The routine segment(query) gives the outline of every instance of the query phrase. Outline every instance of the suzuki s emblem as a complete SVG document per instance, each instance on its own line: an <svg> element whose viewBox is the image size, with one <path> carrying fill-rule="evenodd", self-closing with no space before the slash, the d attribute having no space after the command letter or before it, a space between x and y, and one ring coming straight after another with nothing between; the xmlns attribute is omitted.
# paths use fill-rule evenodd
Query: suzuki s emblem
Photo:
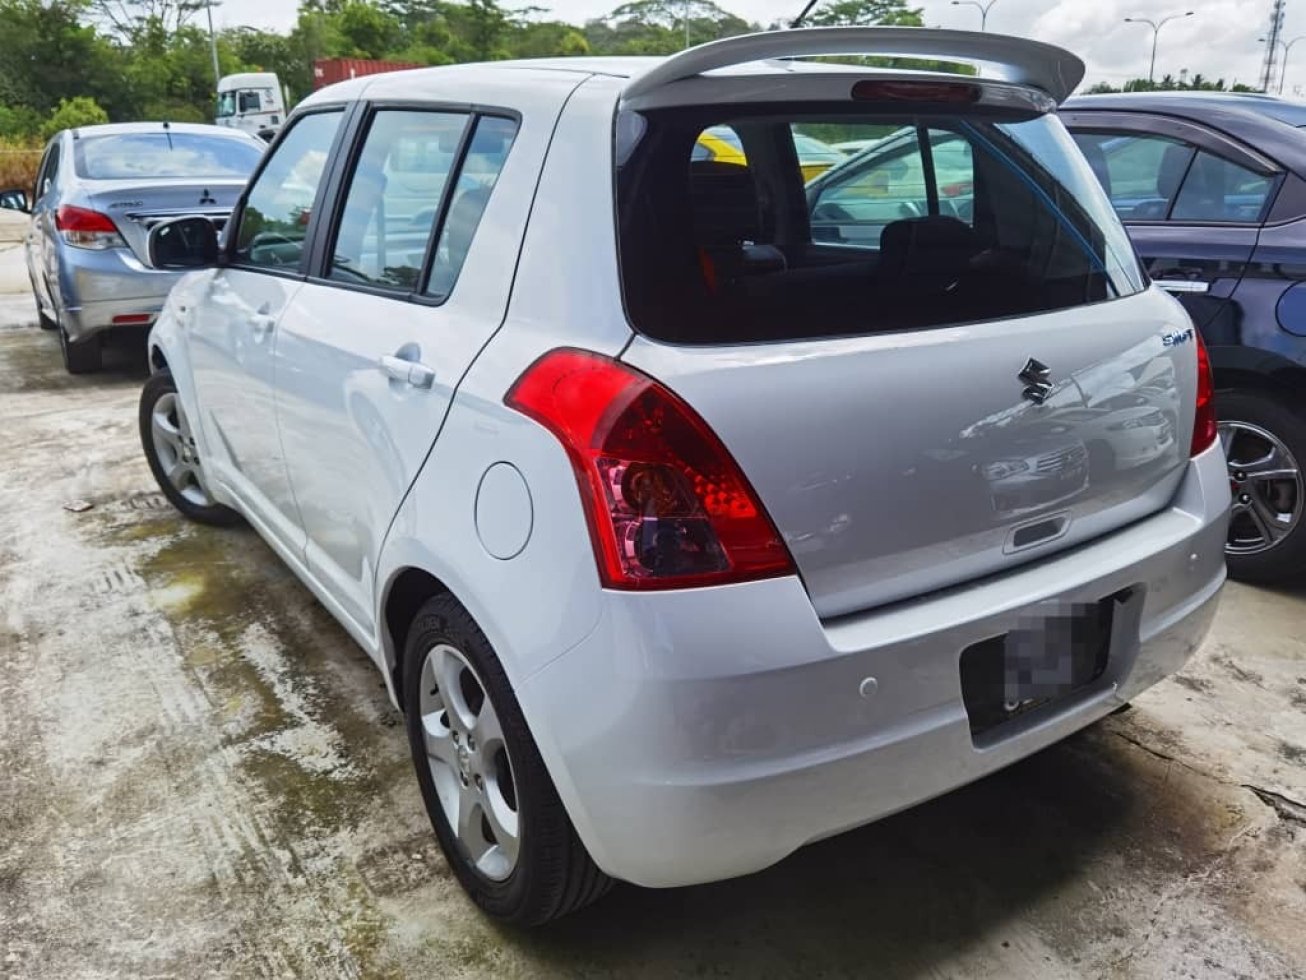
<svg viewBox="0 0 1306 980"><path fill-rule="evenodd" d="M1023 397L1037 404L1043 404L1053 387L1050 381L1050 368L1036 359L1030 358L1018 375L1018 379L1026 384L1022 393Z"/></svg>

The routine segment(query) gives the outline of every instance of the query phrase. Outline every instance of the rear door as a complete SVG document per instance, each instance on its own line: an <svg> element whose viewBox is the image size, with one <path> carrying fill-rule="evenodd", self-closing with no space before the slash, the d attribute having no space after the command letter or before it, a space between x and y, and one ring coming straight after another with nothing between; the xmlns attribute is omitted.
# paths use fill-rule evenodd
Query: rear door
<svg viewBox="0 0 1306 980"><path fill-rule="evenodd" d="M1186 121L1144 113L1113 113L1079 110L1062 115L1098 175L1152 278L1181 301L1210 343L1236 343L1242 317L1232 298L1256 247L1259 230L1282 176L1275 164L1229 138Z"/></svg>
<svg viewBox="0 0 1306 980"><path fill-rule="evenodd" d="M551 75L535 80L528 97L508 78L501 94L520 110L471 110L464 106L377 105L369 109L354 158L337 179L333 195L340 203L316 271L285 313L279 328L276 374L279 430L306 535L306 557L311 571L364 633L372 633L375 565L390 522L429 451L464 372L504 318L517 253L554 122L580 77Z"/></svg>
<svg viewBox="0 0 1306 980"><path fill-rule="evenodd" d="M1186 465L1196 375L1192 328L1167 296L1147 288L1126 236L1082 156L1055 117L956 117L934 105L917 119L871 105L807 115L794 105L732 120L730 111L680 108L649 113L644 141L618 178L626 310L640 335L622 357L665 383L697 410L734 456L785 538L819 615L836 616L939 589L1055 552L1126 525L1167 505ZM918 157L894 214L867 213L864 237L820 242L822 196L804 191L794 154L772 137L792 127L838 141L906 129L915 147L885 147L883 160ZM744 140L750 176L690 164L691 213L683 230L672 219L685 211L683 175L699 125L707 122L732 124ZM695 236L714 273L675 256L679 241ZM849 194L846 226L856 226L859 203ZM793 217L794 198L810 209L806 223ZM832 169L820 186L840 187L840 174ZM694 192L700 178L721 193ZM774 251L784 262L750 260Z"/></svg>

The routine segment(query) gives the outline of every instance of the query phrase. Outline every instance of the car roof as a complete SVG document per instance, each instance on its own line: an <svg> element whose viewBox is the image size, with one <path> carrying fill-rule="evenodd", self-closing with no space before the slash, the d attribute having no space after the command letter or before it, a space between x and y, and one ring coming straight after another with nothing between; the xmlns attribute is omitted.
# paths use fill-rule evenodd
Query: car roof
<svg viewBox="0 0 1306 980"><path fill-rule="evenodd" d="M1240 93L1116 93L1072 97L1062 105L1060 111L1067 113L1087 111L1134 112L1171 116L1213 129L1232 137L1297 174L1306 178L1306 128L1306 107L1286 100L1260 95L1247 97Z"/></svg>
<svg viewBox="0 0 1306 980"><path fill-rule="evenodd" d="M337 83L310 95L301 106L379 98L430 99L435 85L456 80L464 86L503 80L503 73L515 71L601 75L627 80L622 98L634 101L677 83L708 75L715 76L846 71L879 76L899 74L894 69L865 65L854 66L800 60L821 56L854 54L928 58L987 66L982 76L964 76L974 85L999 80L1040 90L1058 103L1083 79L1084 63L1069 51L1042 42L1002 35L935 29L875 26L780 30L730 37L686 49L666 57L604 57L552 58L453 65L370 75Z"/></svg>
<svg viewBox="0 0 1306 980"><path fill-rule="evenodd" d="M161 122L150 122L113 123L84 126L71 130L74 139L104 136L150 134L162 134L166 131L175 134L194 134L250 140L255 138L241 130L208 124L190 123L167 123L165 131L165 123Z"/></svg>
<svg viewBox="0 0 1306 980"><path fill-rule="evenodd" d="M1117 93L1074 96L1063 105L1068 109L1088 108L1150 110L1188 115L1212 108L1251 112L1297 127L1306 127L1306 103L1260 93L1178 92L1160 92L1156 93Z"/></svg>

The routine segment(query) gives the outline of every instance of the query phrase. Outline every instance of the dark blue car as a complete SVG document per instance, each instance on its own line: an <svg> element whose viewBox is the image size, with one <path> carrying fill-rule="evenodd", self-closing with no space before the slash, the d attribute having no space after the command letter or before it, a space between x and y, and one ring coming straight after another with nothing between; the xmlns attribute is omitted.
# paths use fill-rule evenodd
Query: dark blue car
<svg viewBox="0 0 1306 980"><path fill-rule="evenodd" d="M1234 496L1227 550L1230 573L1247 581L1280 581L1306 574L1306 539L1302 466L1306 461L1306 128L1306 106L1263 95L1181 93L1080 96L1064 103L1062 117L1107 191L1152 278L1184 303L1208 345L1218 390L1217 407Z"/></svg>

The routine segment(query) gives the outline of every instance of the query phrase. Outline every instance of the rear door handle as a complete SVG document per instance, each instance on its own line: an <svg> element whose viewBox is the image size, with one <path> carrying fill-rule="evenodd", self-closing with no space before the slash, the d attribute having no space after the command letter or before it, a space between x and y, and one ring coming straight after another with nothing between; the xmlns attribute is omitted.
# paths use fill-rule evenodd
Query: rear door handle
<svg viewBox="0 0 1306 980"><path fill-rule="evenodd" d="M402 382L419 389L427 389L431 388L435 379L435 371L426 365L391 355L384 355L379 360L379 367L393 380Z"/></svg>
<svg viewBox="0 0 1306 980"><path fill-rule="evenodd" d="M1176 279L1159 279L1155 282L1162 288L1169 292L1177 294L1203 294L1209 291L1211 283L1200 280Z"/></svg>

